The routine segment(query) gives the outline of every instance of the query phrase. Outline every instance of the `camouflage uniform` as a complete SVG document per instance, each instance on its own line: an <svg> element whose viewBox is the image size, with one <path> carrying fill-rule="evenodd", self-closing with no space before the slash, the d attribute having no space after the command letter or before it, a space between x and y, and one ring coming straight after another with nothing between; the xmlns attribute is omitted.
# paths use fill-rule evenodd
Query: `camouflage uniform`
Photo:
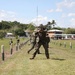
<svg viewBox="0 0 75 75"><path fill-rule="evenodd" d="M34 53L32 58L29 59L34 59L36 55L37 54L39 49L41 46L42 44L45 50L45 54L48 60L49 58L49 53L48 48L48 44L50 40L49 41L49 37L46 37L47 33L46 30L45 32L43 28L41 28L39 32L36 33L36 38L39 37L39 40L37 44L37 47L35 48L36 50ZM36 39L35 38L35 40L36 40Z"/></svg>
<svg viewBox="0 0 75 75"><path fill-rule="evenodd" d="M35 35L34 35L30 37L30 41L32 45L31 49L28 50L28 53L32 50L37 46L37 41L36 40L37 36L35 32ZM38 54L40 54L40 51L38 49Z"/></svg>

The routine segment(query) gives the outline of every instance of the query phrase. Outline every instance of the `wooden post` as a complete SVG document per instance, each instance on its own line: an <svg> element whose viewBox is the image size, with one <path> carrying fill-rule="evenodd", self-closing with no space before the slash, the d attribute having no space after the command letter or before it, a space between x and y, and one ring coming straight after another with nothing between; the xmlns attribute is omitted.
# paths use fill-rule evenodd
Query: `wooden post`
<svg viewBox="0 0 75 75"><path fill-rule="evenodd" d="M66 47L66 42L64 42L64 47Z"/></svg>
<svg viewBox="0 0 75 75"><path fill-rule="evenodd" d="M70 41L70 47L72 50L72 43Z"/></svg>
<svg viewBox="0 0 75 75"><path fill-rule="evenodd" d="M18 45L18 49L20 49L20 42Z"/></svg>
<svg viewBox="0 0 75 75"><path fill-rule="evenodd" d="M16 46L16 51L20 50L19 49L19 43L17 43Z"/></svg>
<svg viewBox="0 0 75 75"><path fill-rule="evenodd" d="M62 45L60 42L60 47Z"/></svg>
<svg viewBox="0 0 75 75"><path fill-rule="evenodd" d="M4 53L4 45L1 45L1 50L2 58L3 62L5 58Z"/></svg>
<svg viewBox="0 0 75 75"><path fill-rule="evenodd" d="M16 51L18 51L18 45L16 43Z"/></svg>
<svg viewBox="0 0 75 75"><path fill-rule="evenodd" d="M21 43L19 43L19 49L21 49Z"/></svg>
<svg viewBox="0 0 75 75"><path fill-rule="evenodd" d="M10 47L11 55L13 52L13 44L11 44Z"/></svg>
<svg viewBox="0 0 75 75"><path fill-rule="evenodd" d="M18 43L18 50L20 50L20 43Z"/></svg>

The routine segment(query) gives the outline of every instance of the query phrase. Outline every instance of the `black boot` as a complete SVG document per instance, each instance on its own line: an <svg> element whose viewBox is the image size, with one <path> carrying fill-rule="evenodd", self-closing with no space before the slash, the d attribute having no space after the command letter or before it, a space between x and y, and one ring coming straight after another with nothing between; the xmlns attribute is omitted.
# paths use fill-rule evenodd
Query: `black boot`
<svg viewBox="0 0 75 75"><path fill-rule="evenodd" d="M38 53L39 54L41 54L39 50Z"/></svg>
<svg viewBox="0 0 75 75"><path fill-rule="evenodd" d="M48 56L47 59L50 59Z"/></svg>
<svg viewBox="0 0 75 75"><path fill-rule="evenodd" d="M30 60L33 60L35 58L30 58Z"/></svg>
<svg viewBox="0 0 75 75"><path fill-rule="evenodd" d="M26 52L29 54L30 51Z"/></svg>

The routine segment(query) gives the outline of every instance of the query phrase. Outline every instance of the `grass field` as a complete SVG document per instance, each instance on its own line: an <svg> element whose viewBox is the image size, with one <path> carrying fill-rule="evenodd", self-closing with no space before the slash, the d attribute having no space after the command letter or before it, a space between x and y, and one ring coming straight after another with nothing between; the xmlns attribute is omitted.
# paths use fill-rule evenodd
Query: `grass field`
<svg viewBox="0 0 75 75"><path fill-rule="evenodd" d="M6 51L10 49L10 45L9 44L10 38L3 38L5 39L0 39L0 48L1 46L2 45L4 45ZM17 41L16 38L12 38L13 42L13 45L15 45ZM25 40L22 38L21 37L20 42L23 42ZM0 49L0 50L1 50L2 49Z"/></svg>
<svg viewBox="0 0 75 75"><path fill-rule="evenodd" d="M73 47L73 49L69 49L69 47L65 48L59 46L59 44L55 45L57 44L50 43L49 53L50 55L50 59L46 59L44 52L44 49L42 47L40 48L41 54L37 54L37 55L34 60L30 60L29 58L33 56L32 55L35 50L31 51L30 54L27 54L28 49L31 47L31 46L27 44L23 47L22 48L22 49L15 53L9 58L4 61L3 60L0 64L0 75L75 75L75 52ZM73 51L70 51L71 50Z"/></svg>
<svg viewBox="0 0 75 75"><path fill-rule="evenodd" d="M62 49L68 51L69 53L69 51L74 53L75 51L75 40L51 40L51 45L54 47L58 49ZM70 45L71 43L72 47ZM66 43L66 47L65 45ZM64 45L64 43L65 43L65 44ZM61 44L61 45L60 46L60 44Z"/></svg>

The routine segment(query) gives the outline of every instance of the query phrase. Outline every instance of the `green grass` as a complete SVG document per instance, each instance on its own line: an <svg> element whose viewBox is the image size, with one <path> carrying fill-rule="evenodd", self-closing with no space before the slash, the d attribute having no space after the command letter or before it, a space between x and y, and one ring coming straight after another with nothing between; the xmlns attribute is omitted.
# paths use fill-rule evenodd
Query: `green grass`
<svg viewBox="0 0 75 75"><path fill-rule="evenodd" d="M51 43L54 47L63 49L70 50L75 50L75 40L51 40ZM72 45L72 48L70 48L70 41ZM66 47L64 47L64 43L66 43ZM60 47L60 42L62 45Z"/></svg>
<svg viewBox="0 0 75 75"><path fill-rule="evenodd" d="M2 44L3 46L4 44L4 47L5 51L9 51L10 49L10 45L9 44L10 38L3 38L5 39L0 39L0 48ZM12 38L13 42L13 46L15 47L16 41L17 43L16 38ZM20 43L24 41L26 39L21 38L20 41ZM1 52L1 48L0 50Z"/></svg>
<svg viewBox="0 0 75 75"><path fill-rule="evenodd" d="M6 61L0 63L1 64L0 67L0 75L75 75L75 53L69 51L60 47L61 48L57 48L60 46L58 45L54 46L54 44L50 43L49 53L50 55L50 59L46 59L44 52L44 50L41 46L40 50L42 54L37 54L37 55L34 60L30 60L29 58L33 56L32 55L35 50L31 51L30 54L27 54L27 52L30 47L31 46L27 44L20 50L14 54L9 58L5 60Z"/></svg>

